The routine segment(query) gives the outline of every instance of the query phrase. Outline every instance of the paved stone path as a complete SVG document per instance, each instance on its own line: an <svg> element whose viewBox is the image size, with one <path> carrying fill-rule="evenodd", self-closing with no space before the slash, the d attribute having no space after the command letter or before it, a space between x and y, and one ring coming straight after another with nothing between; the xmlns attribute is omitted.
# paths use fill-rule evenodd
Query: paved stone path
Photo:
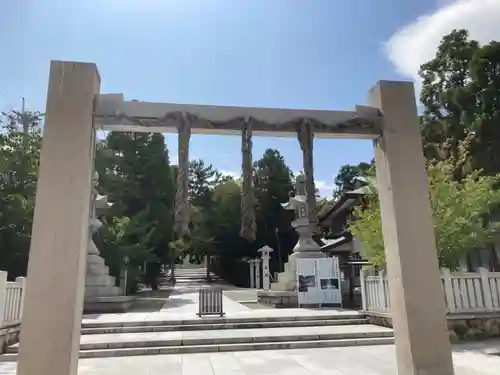
<svg viewBox="0 0 500 375"><path fill-rule="evenodd" d="M397 375L394 345L383 346L311 349L293 350L195 354L129 357L97 359L82 359L79 363L79 375L238 375L392 375ZM472 348L458 346L454 348L455 375L499 375L500 358L481 353L484 348L494 346L500 349L500 341L492 343L484 343ZM15 375L15 363L0 363L0 375Z"/></svg>

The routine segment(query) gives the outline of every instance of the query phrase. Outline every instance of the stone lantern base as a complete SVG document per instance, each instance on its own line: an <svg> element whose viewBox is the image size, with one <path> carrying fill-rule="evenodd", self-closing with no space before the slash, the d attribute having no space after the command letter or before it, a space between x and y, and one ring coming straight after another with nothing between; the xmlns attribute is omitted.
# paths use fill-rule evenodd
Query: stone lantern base
<svg viewBox="0 0 500 375"><path fill-rule="evenodd" d="M99 313L109 313L126 312L130 307L134 298L130 296L124 296L120 287L116 286L115 277L109 275L109 268L105 265L105 261L100 255L93 241L89 241L89 250L87 254L87 269L85 286L84 309L84 314Z"/></svg>
<svg viewBox="0 0 500 375"><path fill-rule="evenodd" d="M297 286L297 275L296 258L324 258L325 254L320 251L303 251L301 252L296 252L290 255L287 263L284 264L284 272L278 273L278 279L271 284L271 290L276 291L295 291Z"/></svg>
<svg viewBox="0 0 500 375"><path fill-rule="evenodd" d="M257 299L260 304L272 306L276 308L298 308L298 291L275 291L277 290L264 291L262 290L257 292Z"/></svg>

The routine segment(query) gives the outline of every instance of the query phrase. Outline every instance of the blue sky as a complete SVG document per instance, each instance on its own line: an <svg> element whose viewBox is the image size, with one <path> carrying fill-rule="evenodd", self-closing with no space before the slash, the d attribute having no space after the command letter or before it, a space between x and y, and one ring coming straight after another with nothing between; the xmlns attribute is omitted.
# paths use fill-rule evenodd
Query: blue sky
<svg viewBox="0 0 500 375"><path fill-rule="evenodd" d="M101 92L123 92L127 99L185 103L300 108L349 109L356 104L364 104L367 91L380 79L413 79L420 63L431 57L440 36L456 27L471 27L473 36L481 40L496 37L500 29L496 21L500 15L500 1L496 0L375 0L90 0L80 1L58 0L18 0L0 2L0 109L20 107L21 97L25 97L29 109L44 110L49 63L51 59L97 62L102 78ZM315 140L315 177L322 194L331 196L333 179L342 164L369 161L372 157L371 143L367 141L343 140ZM191 139L191 158L202 158L227 173L239 173L241 161L239 137L200 136ZM302 169L300 148L295 138L259 138L254 141L254 159L259 158L267 147L279 149L294 172ZM168 134L167 143L172 159L176 160L176 137ZM474 24L469 17L477 13Z"/></svg>

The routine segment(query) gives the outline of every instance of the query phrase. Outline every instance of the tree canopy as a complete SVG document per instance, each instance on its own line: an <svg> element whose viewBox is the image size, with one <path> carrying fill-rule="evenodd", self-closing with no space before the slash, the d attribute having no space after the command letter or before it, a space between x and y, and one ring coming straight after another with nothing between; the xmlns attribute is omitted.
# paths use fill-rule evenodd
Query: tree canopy
<svg viewBox="0 0 500 375"><path fill-rule="evenodd" d="M500 191L494 187L500 180L500 175L490 176L481 175L480 171L475 171L469 174L460 181L453 179L454 165L448 161L440 161L428 165L430 200L432 211L438 256L441 266L455 269L459 267L461 259L470 251L475 248L480 248L489 243L500 227L500 223L487 220L494 207L500 203ZM361 240L367 255L374 265L381 267L385 267L385 256L381 222L379 202L376 194L372 194L365 198L365 204L356 208L352 219L349 224L352 234Z"/></svg>
<svg viewBox="0 0 500 375"><path fill-rule="evenodd" d="M421 66L420 73L423 83L420 97L423 107L421 121L424 153L428 161L429 189L440 262L442 266L456 268L460 259L473 248L480 248L490 243L498 228L498 223L492 221L492 214L498 211L500 201L499 184L500 158L496 150L500 145L500 98L498 94L500 90L500 43L494 41L482 46L476 40L470 40L466 30L454 30L449 34L444 36L439 44L435 57ZM372 261L379 266L384 266L384 257L378 200L374 195L365 200L365 205L357 207L354 217L349 223L353 234L361 239ZM342 176L351 169L344 168Z"/></svg>
<svg viewBox="0 0 500 375"><path fill-rule="evenodd" d="M243 285L248 272L233 272L235 265L257 255L257 249L267 243L290 252L293 246L288 239L291 219L279 204L287 201L293 186L291 171L278 151L269 149L255 164L254 182L258 193L256 199L260 232L256 242L250 243L240 236L241 196L240 181L224 175L213 166L200 159L189 161L189 200L191 215L191 235L189 239L174 239L173 234L173 211L177 165L170 165L168 152L163 134L112 132L96 144L95 168L99 175L98 193L107 195L112 207L97 213L104 226L92 237L114 276L118 276L124 267L129 267L129 288L136 289L138 280L157 288L157 278L163 265L174 263L186 256L195 262L201 262L206 255L212 257L229 278L235 278L234 282ZM42 136L41 132L42 116L39 112L12 112L3 115L0 139L0 246L3 250L0 255L0 269L8 270L10 278L26 274Z"/></svg>

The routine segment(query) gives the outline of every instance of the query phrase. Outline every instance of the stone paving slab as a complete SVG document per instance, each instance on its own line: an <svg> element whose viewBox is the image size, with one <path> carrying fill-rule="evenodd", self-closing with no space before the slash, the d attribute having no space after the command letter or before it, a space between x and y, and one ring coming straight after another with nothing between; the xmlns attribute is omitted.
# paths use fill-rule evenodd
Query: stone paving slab
<svg viewBox="0 0 500 375"><path fill-rule="evenodd" d="M79 361L79 375L240 375L376 375L397 375L394 345L340 348L327 348L294 350L193 354L95 359L84 359ZM484 354L478 349L469 349L456 346L453 355L456 375L498 375L500 367L500 358ZM0 363L0 375L15 375L16 363Z"/></svg>
<svg viewBox="0 0 500 375"><path fill-rule="evenodd" d="M386 328L373 325L365 324L361 325L329 326L272 328L260 329L231 329L207 331L182 331L127 333L111 334L82 335L80 343L85 346L93 344L134 342L161 341L171 341L170 345L181 345L182 342L188 342L192 345L197 343L197 341L216 341L219 339L234 339L235 342L246 342L265 337L279 337L284 340L287 338L293 341L297 336L311 336L310 340L314 340L318 335L338 335L339 337L343 335L363 335L390 334L393 330Z"/></svg>

